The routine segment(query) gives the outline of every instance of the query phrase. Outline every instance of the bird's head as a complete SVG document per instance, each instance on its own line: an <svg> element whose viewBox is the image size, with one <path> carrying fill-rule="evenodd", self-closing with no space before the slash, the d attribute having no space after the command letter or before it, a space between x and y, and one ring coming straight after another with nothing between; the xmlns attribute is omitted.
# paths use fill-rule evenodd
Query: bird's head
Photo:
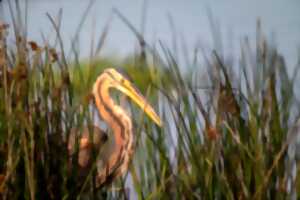
<svg viewBox="0 0 300 200"><path fill-rule="evenodd" d="M106 77L105 81L107 85L107 87L114 88L118 90L129 97L130 98L150 117L157 125L162 126L162 122L160 118L151 106L146 99L140 92L125 75L113 68L108 68L102 73L107 76Z"/></svg>

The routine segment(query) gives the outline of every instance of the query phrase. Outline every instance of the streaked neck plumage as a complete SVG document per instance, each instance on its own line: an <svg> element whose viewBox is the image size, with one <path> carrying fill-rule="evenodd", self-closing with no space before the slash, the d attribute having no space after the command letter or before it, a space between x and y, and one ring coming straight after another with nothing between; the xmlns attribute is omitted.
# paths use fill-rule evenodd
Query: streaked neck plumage
<svg viewBox="0 0 300 200"><path fill-rule="evenodd" d="M107 79L108 75L104 73L99 77L94 85L93 92L94 97L97 108L102 118L109 126L113 130L114 138L114 148L113 152L110 156L107 163L104 163L104 169L98 174L97 179L97 185L100 186L106 183L111 182L114 178L119 176L123 174L127 170L133 150L133 145L132 124L131 120L127 114L120 106L116 104L110 96L109 91L111 87Z"/></svg>

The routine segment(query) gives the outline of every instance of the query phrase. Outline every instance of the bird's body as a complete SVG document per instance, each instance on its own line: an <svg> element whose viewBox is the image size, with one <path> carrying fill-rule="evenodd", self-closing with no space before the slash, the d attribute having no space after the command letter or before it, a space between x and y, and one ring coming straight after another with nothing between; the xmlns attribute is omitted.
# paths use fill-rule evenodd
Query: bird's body
<svg viewBox="0 0 300 200"><path fill-rule="evenodd" d="M93 132L91 137L89 131L86 127L78 140L79 147L78 160L79 169L84 169L83 171L91 167L92 159L91 155L92 147L99 153L97 163L97 176L96 181L98 187L111 182L116 178L120 176L126 172L134 151L134 137L132 127L132 122L125 110L114 102L109 93L111 88L115 88L128 96L143 109L146 114L159 125L161 125L160 119L149 105L145 99L131 83L120 73L113 69L107 69L98 77L93 87L93 94L96 106L102 118L113 131L113 137L107 139L105 133L98 128L92 128ZM78 136L79 131L75 131L71 132L68 147L69 153L70 155L74 154L75 140L76 132ZM94 140L91 143L90 138ZM87 173L83 173L85 177Z"/></svg>
<svg viewBox="0 0 300 200"><path fill-rule="evenodd" d="M93 127L84 127L82 131L82 133L80 129L72 128L69 136L68 146L68 150L70 157L70 161L69 159L70 165L68 166L71 166L73 157L74 155L79 157L77 159L78 162L79 176L83 178L87 176L91 168L93 158L92 151L99 152L101 147L102 147L107 143L108 137L106 133L102 130L96 126L91 126ZM78 141L78 150L79 148L78 156L76 153L76 141Z"/></svg>

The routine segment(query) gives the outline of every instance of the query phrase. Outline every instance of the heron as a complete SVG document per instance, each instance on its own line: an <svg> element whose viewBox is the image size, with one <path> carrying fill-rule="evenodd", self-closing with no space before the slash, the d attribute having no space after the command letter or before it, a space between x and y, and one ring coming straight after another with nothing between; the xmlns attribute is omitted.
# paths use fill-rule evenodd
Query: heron
<svg viewBox="0 0 300 200"><path fill-rule="evenodd" d="M108 183L110 183L118 177L122 176L128 169L129 164L133 156L134 150L134 136L132 124L132 120L124 109L114 101L110 95L110 90L115 89L127 96L143 110L158 126L162 126L162 121L158 115L150 105L145 98L133 84L130 80L117 70L113 68L108 68L99 75L93 86L92 92L97 110L103 120L112 130L112 137L113 142L109 142L109 137L106 133L96 126L91 129L93 135L89 138L90 132L88 128L85 127L81 135L78 130L72 128L68 143L68 150L70 155L73 155L75 151L75 139L79 134L78 147L78 166L82 169L90 168L92 160L92 148L95 147L96 152L99 151L96 162L97 167L96 186L100 187ZM86 172L82 174L86 177Z"/></svg>

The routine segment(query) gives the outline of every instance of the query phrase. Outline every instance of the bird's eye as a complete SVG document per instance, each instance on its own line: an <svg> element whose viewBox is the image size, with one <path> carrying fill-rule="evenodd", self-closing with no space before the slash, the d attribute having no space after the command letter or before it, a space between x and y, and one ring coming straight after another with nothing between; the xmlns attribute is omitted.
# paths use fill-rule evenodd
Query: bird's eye
<svg viewBox="0 0 300 200"><path fill-rule="evenodd" d="M123 79L126 79L132 82L133 82L132 78L130 76L124 69L124 68L119 67L115 69L117 70L116 71L119 73L120 73L121 76L123 76Z"/></svg>

